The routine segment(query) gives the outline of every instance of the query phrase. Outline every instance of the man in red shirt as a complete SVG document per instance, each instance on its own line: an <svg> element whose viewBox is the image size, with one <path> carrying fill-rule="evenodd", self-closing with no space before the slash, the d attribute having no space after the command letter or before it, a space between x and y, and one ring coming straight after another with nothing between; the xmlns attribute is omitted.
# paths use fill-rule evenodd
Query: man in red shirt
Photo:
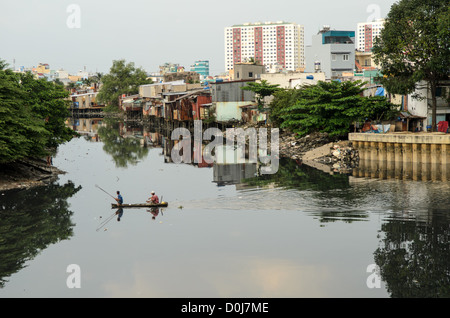
<svg viewBox="0 0 450 318"><path fill-rule="evenodd" d="M159 199L157 195L156 195L154 191L152 191L151 194L152 195L149 200L146 201L149 202L150 202L154 204L158 204L159 203Z"/></svg>

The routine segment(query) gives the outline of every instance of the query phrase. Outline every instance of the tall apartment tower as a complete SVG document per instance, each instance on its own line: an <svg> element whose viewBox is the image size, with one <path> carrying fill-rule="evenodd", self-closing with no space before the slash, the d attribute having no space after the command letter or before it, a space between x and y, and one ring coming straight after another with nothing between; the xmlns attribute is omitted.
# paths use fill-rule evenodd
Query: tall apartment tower
<svg viewBox="0 0 450 318"><path fill-rule="evenodd" d="M357 23L356 42L356 49L361 52L371 52L376 39L380 34L381 31L384 27L385 19L379 19L372 22Z"/></svg>
<svg viewBox="0 0 450 318"><path fill-rule="evenodd" d="M276 22L267 22L247 23L240 25L234 25L230 27L226 27L224 32L225 48L225 66L227 71L232 70L235 63L240 63L247 62L252 59L257 62L266 66L266 70L276 68L293 71L304 68L305 63L304 32L304 27L298 24L281 21Z"/></svg>

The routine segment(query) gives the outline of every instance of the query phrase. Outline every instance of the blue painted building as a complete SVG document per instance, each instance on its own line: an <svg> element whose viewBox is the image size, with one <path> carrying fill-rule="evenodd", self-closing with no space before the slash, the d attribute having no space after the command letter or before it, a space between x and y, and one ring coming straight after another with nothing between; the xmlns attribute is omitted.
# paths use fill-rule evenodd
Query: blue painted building
<svg viewBox="0 0 450 318"><path fill-rule="evenodd" d="M205 77L209 76L209 61L207 60L198 60L200 61L196 61L193 65L191 65L190 71L196 72L205 78Z"/></svg>
<svg viewBox="0 0 450 318"><path fill-rule="evenodd" d="M312 45L306 46L305 53L306 63L305 72L316 72L320 71L325 73L325 79L337 79L341 77L346 73L353 73L355 69L355 31L346 31L332 30L328 27L324 27L318 34L314 35L312 39Z"/></svg>

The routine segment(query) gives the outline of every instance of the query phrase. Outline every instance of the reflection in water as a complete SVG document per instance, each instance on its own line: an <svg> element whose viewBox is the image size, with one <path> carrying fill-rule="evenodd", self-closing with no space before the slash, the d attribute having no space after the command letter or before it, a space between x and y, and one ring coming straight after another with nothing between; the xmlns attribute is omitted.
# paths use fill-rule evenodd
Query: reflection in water
<svg viewBox="0 0 450 318"><path fill-rule="evenodd" d="M117 223L121 221L124 215L124 210L123 208L119 208L99 224L96 230L97 232L101 230L106 230L106 225L112 221L112 220L116 219ZM159 214L163 215L162 210L164 210L158 207L153 207L149 209L145 209L137 208L134 210L141 211L145 211L145 213L149 213L151 215L151 219L154 221Z"/></svg>
<svg viewBox="0 0 450 318"><path fill-rule="evenodd" d="M140 138L135 138L133 133L127 134L123 131L124 126L115 119L108 119L110 120L105 120L106 124L98 129L98 134L104 144L104 151L112 157L117 167L127 167L128 164L135 165L142 159L146 157L148 153L148 148L142 147L141 146Z"/></svg>
<svg viewBox="0 0 450 318"><path fill-rule="evenodd" d="M355 245L362 250L366 249L380 269L381 276L391 297L450 297L450 227L450 184L443 178L449 170L444 166L434 170L429 165L410 166L408 162L396 162L392 165L385 162L363 160L352 175L326 173L290 159L281 159L278 172L274 174L259 175L257 164L213 164L212 169L212 182L219 186L227 185L227 189L235 187L235 192L182 202L187 211L211 211L212 218L228 213L249 216L255 222L263 222L268 213L272 215L281 211L280 217L305 214L317 220L319 226L331 229L339 222L353 224ZM116 124L108 126L100 135L105 144L104 152L113 157L118 166L134 163L146 156L145 147L161 147L165 163L171 163L170 150L174 147L169 135L156 131L151 132L146 128L134 129ZM327 288L332 275L325 270L315 274L318 262L307 268L299 266L296 260L287 259L275 264L263 258L257 267L253 262L245 276L260 275L257 280L262 282L262 277L273 277L291 270L288 276L279 277L278 283L283 285L283 290L289 289L293 277L298 281L308 281L306 273L326 278L317 294ZM360 242L359 226L378 221L379 237L374 236L375 246L364 247L365 242ZM320 255L322 246L336 247L336 242L318 241L314 247ZM162 211L145 210L154 220L162 215ZM208 283L222 280L223 272L215 277L208 277ZM212 241L223 242L215 233L208 233ZM187 278L180 273L176 283L183 281L187 287ZM111 219L122 219L123 213L113 212ZM283 225L283 229L273 235L274 244L278 244L277 236L288 226ZM303 252L301 245L297 246L288 253ZM168 175L163 178L169 183L173 182L174 176ZM306 229L299 224L299 229L316 233L314 228ZM210 259L215 247L203 256ZM176 266L162 261L161 267ZM117 284L117 291L122 291L124 286ZM192 224L205 224L197 219ZM195 236L195 231L188 231L189 235ZM240 282L236 281L236 286L242 289ZM290 295L295 295L299 291L293 290ZM211 165L198 165L199 169ZM136 137L123 138L131 134ZM288 233L294 237L299 233ZM125 140L134 141L128 145ZM343 251L352 248L344 246ZM180 173L176 178L183 178ZM198 242L204 242L202 237ZM189 237L185 242L191 242ZM201 274L207 276L210 272ZM239 242L239 246L246 245ZM151 279L146 277L142 281Z"/></svg>
<svg viewBox="0 0 450 318"><path fill-rule="evenodd" d="M381 277L386 283L387 289L392 297L409 297L450 297L450 250L449 246L450 232L450 216L446 207L446 210L430 208L428 216L430 220L426 222L416 222L412 220L392 219L382 225L381 232L382 237L380 247L374 252L375 262L380 268Z"/></svg>
<svg viewBox="0 0 450 318"><path fill-rule="evenodd" d="M312 193L307 200L299 200L297 191L291 192L290 196L284 196L285 192L277 192L267 198L275 200L277 196L287 199L289 197L295 202L316 207L312 215L317 216L320 222L327 222L364 220L370 216L370 211L378 210L382 212L389 212L380 228L380 246L374 253L374 261L380 268L381 277L384 280L391 297L450 297L450 208L450 186L447 182L441 184L408 182L375 180L354 178L343 175L331 175L317 172L306 166L295 166L294 162L284 161L280 166L280 175L258 177L248 180L248 184L265 187L270 184L280 187L307 190ZM259 200L263 201L262 195Z"/></svg>
<svg viewBox="0 0 450 318"><path fill-rule="evenodd" d="M380 230L380 244L374 254L375 262L380 268L381 277L386 283L387 289L392 297L450 297L450 215L449 211L450 201L450 184L444 183L437 185L433 182L398 182L388 183L390 196L385 198L393 212L385 218Z"/></svg>
<svg viewBox="0 0 450 318"><path fill-rule="evenodd" d="M238 164L213 164L213 182L220 186L238 184L242 183L243 180L254 178L257 174L257 163L242 163Z"/></svg>
<svg viewBox="0 0 450 318"><path fill-rule="evenodd" d="M67 200L80 190L81 186L76 187L71 181L62 186L52 184L27 190L12 190L1 193L1 212L0 235L1 239L0 250L1 259L0 266L0 287L4 287L8 277L22 269L27 261L32 259L51 244L68 239L73 235L71 217L73 213L69 208Z"/></svg>
<svg viewBox="0 0 450 318"><path fill-rule="evenodd" d="M150 209L147 209L147 213L148 211L152 216L152 220L155 220L158 215L159 215L160 211L162 215L161 209L157 207L154 207Z"/></svg>
<svg viewBox="0 0 450 318"><path fill-rule="evenodd" d="M278 187L301 190L312 190L325 191L337 189L344 189L349 188L349 179L347 175L343 174L328 174L314 168L302 164L298 161L284 158L280 159L279 169L276 174L270 174L262 175L252 178L246 180L246 184L249 186L261 187L270 184L274 184Z"/></svg>
<svg viewBox="0 0 450 318"><path fill-rule="evenodd" d="M208 200L191 201L189 204L210 209L257 210L281 210L306 212L318 219L320 223L342 221L350 223L357 220L366 220L370 214L367 209L368 201L372 194L352 185L349 176L344 174L329 174L290 159L281 159L278 172L271 175L257 175L256 164L214 165L214 182L221 184L234 184L238 192L237 198L221 197Z"/></svg>
<svg viewBox="0 0 450 318"><path fill-rule="evenodd" d="M365 142L363 147L358 147L359 157L359 167L353 170L354 177L366 177L384 179L397 179L421 181L450 181L450 166L449 162L450 158L449 154L445 150L444 146L424 144L378 143L371 143L369 147Z"/></svg>
<svg viewBox="0 0 450 318"><path fill-rule="evenodd" d="M361 158L359 163L359 167L353 169L353 176L367 178L392 179L398 179L420 181L444 181L442 182L450 181L450 164L413 162L393 161L365 159Z"/></svg>
<svg viewBox="0 0 450 318"><path fill-rule="evenodd" d="M120 221L123 215L123 208L119 208L116 212L115 214L117 215L117 221Z"/></svg>
<svg viewBox="0 0 450 318"><path fill-rule="evenodd" d="M123 217L123 212L124 214L123 208L119 208L118 210L113 213L100 223L96 230L96 231L100 231L101 229L105 229L106 231L105 227L109 222L115 218L116 218L118 222L120 222L122 217Z"/></svg>
<svg viewBox="0 0 450 318"><path fill-rule="evenodd" d="M94 141L99 141L98 130L103 124L103 118L82 118L76 117L78 118L68 118L66 125L81 135L86 136L86 138L90 138Z"/></svg>

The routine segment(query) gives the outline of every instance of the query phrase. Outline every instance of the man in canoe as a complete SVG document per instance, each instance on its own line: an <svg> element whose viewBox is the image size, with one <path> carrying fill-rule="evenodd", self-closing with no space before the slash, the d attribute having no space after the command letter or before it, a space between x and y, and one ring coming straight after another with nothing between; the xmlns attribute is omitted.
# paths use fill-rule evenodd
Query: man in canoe
<svg viewBox="0 0 450 318"><path fill-rule="evenodd" d="M120 193L120 191L117 191L117 198L114 199L117 201L118 205L122 205L123 203L123 198Z"/></svg>
<svg viewBox="0 0 450 318"><path fill-rule="evenodd" d="M149 198L150 199L146 201L149 203L157 204L159 203L159 199L157 195L156 195L154 191L151 191L151 197Z"/></svg>

